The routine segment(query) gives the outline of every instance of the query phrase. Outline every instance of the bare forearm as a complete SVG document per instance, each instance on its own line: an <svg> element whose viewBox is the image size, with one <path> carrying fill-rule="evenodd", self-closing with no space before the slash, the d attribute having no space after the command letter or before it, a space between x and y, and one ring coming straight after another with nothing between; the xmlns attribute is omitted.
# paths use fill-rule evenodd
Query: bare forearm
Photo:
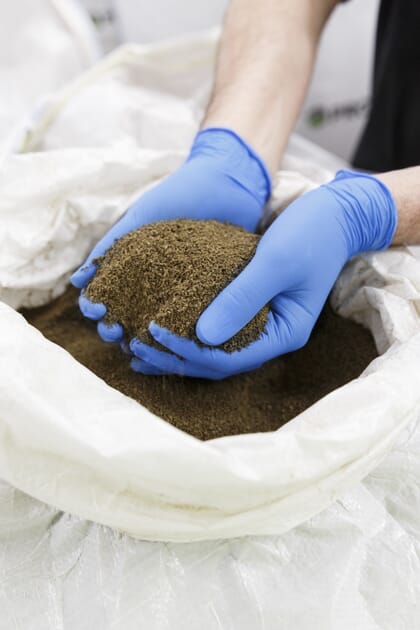
<svg viewBox="0 0 420 630"><path fill-rule="evenodd" d="M393 245L412 244L420 244L420 166L384 173L376 176L377 178L384 182L391 192L395 201L398 212L398 224L392 243Z"/></svg>
<svg viewBox="0 0 420 630"><path fill-rule="evenodd" d="M311 74L317 46L322 29L337 0L233 0L226 15L222 39L219 51L213 95L201 128L216 126L229 127L242 136L263 157L272 175L277 168L291 132L301 108Z"/></svg>

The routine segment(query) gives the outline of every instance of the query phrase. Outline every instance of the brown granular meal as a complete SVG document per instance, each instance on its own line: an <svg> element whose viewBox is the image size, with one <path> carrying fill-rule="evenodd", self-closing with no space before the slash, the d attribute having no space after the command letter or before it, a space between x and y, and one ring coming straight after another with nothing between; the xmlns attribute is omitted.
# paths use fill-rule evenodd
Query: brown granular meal
<svg viewBox="0 0 420 630"><path fill-rule="evenodd" d="M134 373L129 367L129 358L122 353L118 345L105 343L98 337L95 324L82 316L77 305L78 290L70 287L64 294L49 305L23 312L27 320L41 331L47 338L68 350L74 357L113 387L134 399L154 413L179 428L203 440L234 434L275 430L330 392L356 377L377 355L373 340L369 332L359 325L335 315L327 304L323 310L309 342L303 349L275 359L255 371L220 381L210 381L172 376L147 376Z"/></svg>
<svg viewBox="0 0 420 630"><path fill-rule="evenodd" d="M182 219L178 220L151 223L129 233L117 241L102 258L97 259L98 270L86 291L86 296L94 302L103 302L107 308L107 322L120 322L130 339L134 336L151 345L157 345L147 329L151 320L179 335L199 341L195 334L195 325L200 315L221 290L242 270L252 257L260 237L241 228L227 223ZM269 310L266 306L240 331L220 347L227 352L243 348L260 336L265 326Z"/></svg>

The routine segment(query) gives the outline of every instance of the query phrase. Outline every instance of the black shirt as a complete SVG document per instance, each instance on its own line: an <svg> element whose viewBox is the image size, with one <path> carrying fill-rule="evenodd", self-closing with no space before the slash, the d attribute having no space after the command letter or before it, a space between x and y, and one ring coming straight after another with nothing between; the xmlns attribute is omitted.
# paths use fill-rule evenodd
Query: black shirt
<svg viewBox="0 0 420 630"><path fill-rule="evenodd" d="M382 0L378 20L371 106L368 121L353 159L353 165L360 169L376 171L386 171L420 164L420 0Z"/></svg>

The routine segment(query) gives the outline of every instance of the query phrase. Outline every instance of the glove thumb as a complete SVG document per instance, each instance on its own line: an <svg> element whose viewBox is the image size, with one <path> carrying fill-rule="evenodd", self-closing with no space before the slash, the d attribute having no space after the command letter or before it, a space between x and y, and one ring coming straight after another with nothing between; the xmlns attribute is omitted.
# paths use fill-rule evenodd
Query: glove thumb
<svg viewBox="0 0 420 630"><path fill-rule="evenodd" d="M205 310L198 320L196 327L196 333L200 341L208 345L220 345L232 337L248 323L277 293L275 278L275 273L269 273L261 255L257 252L245 268L213 301Z"/></svg>

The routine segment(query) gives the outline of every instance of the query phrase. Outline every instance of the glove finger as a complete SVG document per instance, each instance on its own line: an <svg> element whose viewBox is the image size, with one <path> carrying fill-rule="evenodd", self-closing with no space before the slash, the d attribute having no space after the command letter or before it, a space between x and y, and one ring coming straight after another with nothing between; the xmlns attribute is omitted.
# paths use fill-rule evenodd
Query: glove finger
<svg viewBox="0 0 420 630"><path fill-rule="evenodd" d="M193 341L179 337L168 330L152 322L148 329L156 341L184 359L190 363L204 366L212 371L232 375L251 370L278 356L301 348L307 341L315 321L312 314L295 301L291 296L280 296L274 300L275 310L270 311L265 329L259 339L241 350L228 353L217 348L201 348Z"/></svg>
<svg viewBox="0 0 420 630"><path fill-rule="evenodd" d="M85 263L74 272L70 278L70 281L73 286L79 289L85 288L90 281L96 273L96 265L90 264Z"/></svg>
<svg viewBox="0 0 420 630"><path fill-rule="evenodd" d="M132 356L132 353L129 347L129 345L125 339L122 339L120 342L120 347L124 354L131 356Z"/></svg>
<svg viewBox="0 0 420 630"><path fill-rule="evenodd" d="M106 312L106 306L102 303L96 303L92 302L81 293L78 299L79 306L82 313L85 317L94 320L98 320L102 319Z"/></svg>
<svg viewBox="0 0 420 630"><path fill-rule="evenodd" d="M124 331L122 326L118 323L108 324L101 320L97 325L97 331L100 337L106 342L112 343L120 341L122 339Z"/></svg>
<svg viewBox="0 0 420 630"><path fill-rule="evenodd" d="M96 272L96 265L92 262L94 259L104 255L107 250L113 245L115 241L133 229L134 229L131 223L130 215L126 212L123 216L102 238L94 247L85 261L73 274L70 279L71 282L75 287L80 289L85 287L92 278Z"/></svg>
<svg viewBox="0 0 420 630"><path fill-rule="evenodd" d="M220 380L226 378L227 375L217 374L206 370L202 367L198 366L194 366L191 364L186 364L182 366L177 366L170 371L162 370L137 358L133 358L130 365L134 371L144 374L161 376L166 375L173 375L182 377L206 379L209 380Z"/></svg>
<svg viewBox="0 0 420 630"><path fill-rule="evenodd" d="M267 260L262 261L262 257L257 253L245 268L213 301L205 310L198 320L196 327L196 334L203 343L210 345L220 345L232 337L248 323L278 292L278 280L275 273L267 272Z"/></svg>
<svg viewBox="0 0 420 630"><path fill-rule="evenodd" d="M314 314L311 310L311 305L307 295L300 298L295 296L283 294L276 297L271 303L271 307L274 317L271 335L273 340L276 339L275 345L278 349L278 354L283 354L297 350L305 345L309 337L318 315L319 311Z"/></svg>
<svg viewBox="0 0 420 630"><path fill-rule="evenodd" d="M133 371L146 375L150 375L161 376L167 374L155 366L154 366L145 362L135 356L130 362L130 366Z"/></svg>
<svg viewBox="0 0 420 630"><path fill-rule="evenodd" d="M174 355L152 347L142 342L137 339L133 339L130 343L130 348L135 356L145 362L153 365L164 373L197 378L204 378L214 380L218 380L226 377L226 374L209 369L203 365L196 365L189 361L181 359Z"/></svg>
<svg viewBox="0 0 420 630"><path fill-rule="evenodd" d="M217 348L200 347L193 341L179 337L168 330L160 327L152 321L148 329L156 341L189 362L206 368L213 372L225 374L227 376L251 370L281 353L277 347L277 338L274 323L274 314L270 313L265 331L259 339L240 351L226 352Z"/></svg>

